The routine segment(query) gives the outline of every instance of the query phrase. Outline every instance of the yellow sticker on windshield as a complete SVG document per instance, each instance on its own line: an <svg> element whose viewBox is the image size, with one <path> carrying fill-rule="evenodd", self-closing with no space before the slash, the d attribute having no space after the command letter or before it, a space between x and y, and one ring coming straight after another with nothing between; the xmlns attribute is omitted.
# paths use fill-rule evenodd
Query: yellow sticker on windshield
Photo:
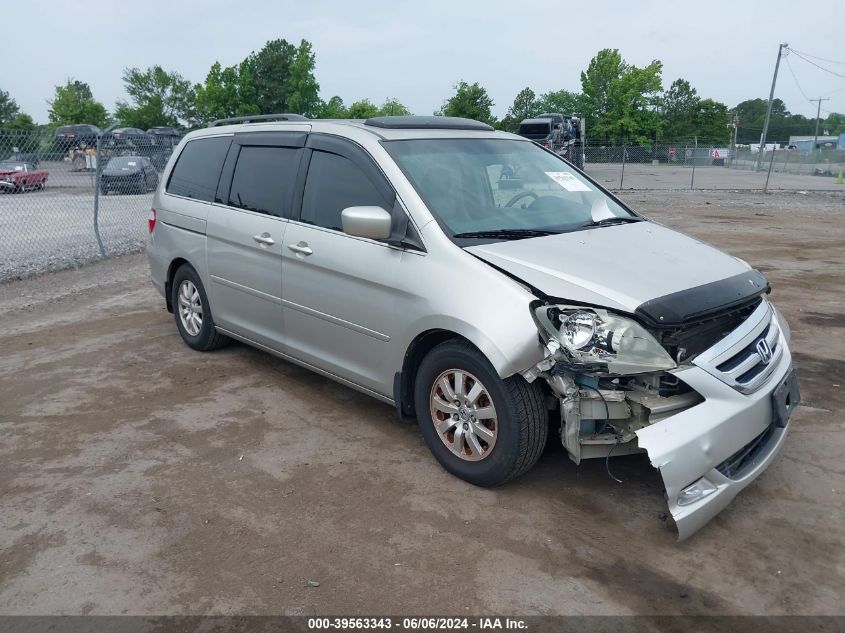
<svg viewBox="0 0 845 633"><path fill-rule="evenodd" d="M578 179L571 172L545 172L547 176L548 176L562 187L568 191L592 191L589 186Z"/></svg>

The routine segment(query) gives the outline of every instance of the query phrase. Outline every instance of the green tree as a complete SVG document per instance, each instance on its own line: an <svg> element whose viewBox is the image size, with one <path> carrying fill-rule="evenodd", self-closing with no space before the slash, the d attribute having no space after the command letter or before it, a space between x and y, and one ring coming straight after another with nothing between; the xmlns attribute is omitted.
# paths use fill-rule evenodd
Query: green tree
<svg viewBox="0 0 845 633"><path fill-rule="evenodd" d="M297 48L284 39L269 40L258 52L254 52L241 62L239 69L242 75L248 78L254 89L254 103L256 107L256 113L263 114L281 113L287 111L288 99L292 91L291 74L291 67L297 52Z"/></svg>
<svg viewBox="0 0 845 633"><path fill-rule="evenodd" d="M55 87L55 94L53 99L49 102L48 119L53 126L76 124L90 124L105 127L109 122L109 115L104 105L94 98L90 87L87 83L72 79L68 79L65 85Z"/></svg>
<svg viewBox="0 0 845 633"><path fill-rule="evenodd" d="M238 68L240 109L247 110L246 114L268 114L288 112L303 114L309 116L319 116L322 111L322 104L318 96L319 86L314 74L316 62L311 43L303 39L297 47L283 39L270 40L257 52L253 52L241 62Z"/></svg>
<svg viewBox="0 0 845 633"><path fill-rule="evenodd" d="M442 107L434 115L470 118L492 125L496 125L496 120L492 113L493 101L485 89L476 82L471 84L461 80L455 86L456 93L452 97L445 101Z"/></svg>
<svg viewBox="0 0 845 633"><path fill-rule="evenodd" d="M343 119L348 118L348 111L341 97L337 96L333 96L326 102L322 102L316 116L322 119Z"/></svg>
<svg viewBox="0 0 845 633"><path fill-rule="evenodd" d="M775 98L772 103L772 111L767 136L767 143L776 143L787 144L790 135L813 135L815 124L815 119L809 119L801 115L790 114L782 100ZM768 100L759 98L744 101L737 105L734 110L739 119L737 137L738 143L759 143L762 130L764 126Z"/></svg>
<svg viewBox="0 0 845 633"><path fill-rule="evenodd" d="M700 131L696 129L700 99L696 91L687 80L680 78L674 81L666 92L663 98L663 115L665 120L664 137L670 140L683 139L694 136Z"/></svg>
<svg viewBox="0 0 845 633"><path fill-rule="evenodd" d="M13 131L20 134L32 134L36 132L37 127L30 115L23 113L19 113L9 122L3 125L4 129L7 130Z"/></svg>
<svg viewBox="0 0 845 633"><path fill-rule="evenodd" d="M835 112L831 112L820 125L821 129L828 131L829 134L837 136L845 132L845 114Z"/></svg>
<svg viewBox="0 0 845 633"><path fill-rule="evenodd" d="M348 109L347 114L347 118L354 119L364 119L379 116L379 108L368 99L362 99L351 104Z"/></svg>
<svg viewBox="0 0 845 633"><path fill-rule="evenodd" d="M539 96L536 103L537 107L539 113L559 113L565 116L583 114L583 110L582 95L563 89L549 92Z"/></svg>
<svg viewBox="0 0 845 633"><path fill-rule="evenodd" d="M196 121L195 103L196 99L193 85L177 72L167 72L158 64L143 70L134 67L125 69L123 77L126 91L132 100L132 104L122 101L118 101L114 117L125 125L144 129L156 126L177 126L188 125Z"/></svg>
<svg viewBox="0 0 845 633"><path fill-rule="evenodd" d="M198 122L207 123L213 120L249 114L244 111L244 103L241 97L241 85L238 68L233 66L222 68L219 62L215 62L206 77L204 84L198 84L194 87L195 99L195 111Z"/></svg>
<svg viewBox="0 0 845 633"><path fill-rule="evenodd" d="M32 118L27 114L18 112L12 119L0 123L0 150L6 151L10 150L22 152L36 152L39 144L39 136L37 133L37 127Z"/></svg>
<svg viewBox="0 0 845 633"><path fill-rule="evenodd" d="M0 90L0 125L3 125L14 120L19 112L19 107L15 100L11 98L8 92Z"/></svg>
<svg viewBox="0 0 845 633"><path fill-rule="evenodd" d="M608 141L624 141L633 140L644 142L651 140L661 131L663 121L658 112L662 87L662 63L655 59L647 67L641 68L626 63L617 49L602 49L591 61L586 71L580 74L588 129L592 129L592 135Z"/></svg>
<svg viewBox="0 0 845 633"><path fill-rule="evenodd" d="M695 125L699 139L707 143L720 144L726 144L730 137L730 130L728 126L730 119L728 108L725 104L709 99L704 99L699 101L696 114Z"/></svg>
<svg viewBox="0 0 845 633"><path fill-rule="evenodd" d="M509 107L505 117L499 123L500 129L512 132L516 132L521 121L525 119L530 118L540 112L535 93L528 87L524 87L517 95L514 100L513 104Z"/></svg>
<svg viewBox="0 0 845 633"><path fill-rule="evenodd" d="M318 111L320 105L319 92L319 85L314 75L314 71L316 63L311 44L303 39L294 54L290 68L290 90L285 107L287 112L302 114L308 116L314 116Z"/></svg>
<svg viewBox="0 0 845 633"><path fill-rule="evenodd" d="M395 97L387 98L379 109L379 115L384 116L403 116L411 114L410 110L405 106Z"/></svg>

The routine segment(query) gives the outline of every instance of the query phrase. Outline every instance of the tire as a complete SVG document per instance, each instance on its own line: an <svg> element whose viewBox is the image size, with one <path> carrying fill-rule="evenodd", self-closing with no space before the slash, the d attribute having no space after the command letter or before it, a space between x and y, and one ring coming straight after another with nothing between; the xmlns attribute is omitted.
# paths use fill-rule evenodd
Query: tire
<svg viewBox="0 0 845 633"><path fill-rule="evenodd" d="M548 434L548 415L544 390L538 383L529 384L519 375L502 380L487 359L467 342L447 341L432 349L419 365L415 383L414 399L417 418L423 436L431 452L448 472L475 485L489 487L501 485L525 473L537 462L545 447ZM441 387L443 379L462 404L449 420L446 411L438 409L450 395ZM460 441L460 456L456 450L458 425L462 426L466 435ZM464 373L463 397L457 387L458 378L454 369ZM481 391L474 403L470 399L477 386ZM476 431L480 424L484 425L487 432ZM475 449L471 444L471 435L475 435ZM442 430L454 424L454 431ZM487 411L476 418L473 413Z"/></svg>
<svg viewBox="0 0 845 633"><path fill-rule="evenodd" d="M175 273L171 286L171 299L177 328L184 342L190 347L199 351L209 351L223 347L231 342L230 338L216 331L207 296L199 276L193 267L184 263ZM184 295L180 303L180 292ZM199 319L197 323L197 314Z"/></svg>

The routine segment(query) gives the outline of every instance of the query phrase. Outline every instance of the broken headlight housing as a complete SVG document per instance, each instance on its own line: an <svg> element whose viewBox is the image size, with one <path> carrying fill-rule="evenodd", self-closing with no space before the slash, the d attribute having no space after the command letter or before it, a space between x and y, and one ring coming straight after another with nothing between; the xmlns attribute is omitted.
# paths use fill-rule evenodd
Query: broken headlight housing
<svg viewBox="0 0 845 633"><path fill-rule="evenodd" d="M597 308L563 305L541 305L533 310L541 333L552 353L567 365L578 371L625 375L673 369L677 365L666 351L650 333L634 320Z"/></svg>

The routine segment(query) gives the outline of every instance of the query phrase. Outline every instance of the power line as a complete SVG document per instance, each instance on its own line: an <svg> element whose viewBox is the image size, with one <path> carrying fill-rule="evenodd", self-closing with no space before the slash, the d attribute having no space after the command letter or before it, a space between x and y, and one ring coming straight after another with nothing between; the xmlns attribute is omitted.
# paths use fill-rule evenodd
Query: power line
<svg viewBox="0 0 845 633"><path fill-rule="evenodd" d="M789 49L799 55L804 55L822 61L839 65L845 65L845 62L828 59L821 57L802 52L796 51L793 49Z"/></svg>
<svg viewBox="0 0 845 633"><path fill-rule="evenodd" d="M799 91L801 93L805 100L812 103L811 99L807 95L803 90L792 67L788 56L785 56L786 63L788 68Z"/></svg>
<svg viewBox="0 0 845 633"><path fill-rule="evenodd" d="M823 71L833 75L841 78L845 78L845 74L838 73L834 71L824 67L809 59L793 49L787 49L791 52L795 54L800 58Z"/></svg>

